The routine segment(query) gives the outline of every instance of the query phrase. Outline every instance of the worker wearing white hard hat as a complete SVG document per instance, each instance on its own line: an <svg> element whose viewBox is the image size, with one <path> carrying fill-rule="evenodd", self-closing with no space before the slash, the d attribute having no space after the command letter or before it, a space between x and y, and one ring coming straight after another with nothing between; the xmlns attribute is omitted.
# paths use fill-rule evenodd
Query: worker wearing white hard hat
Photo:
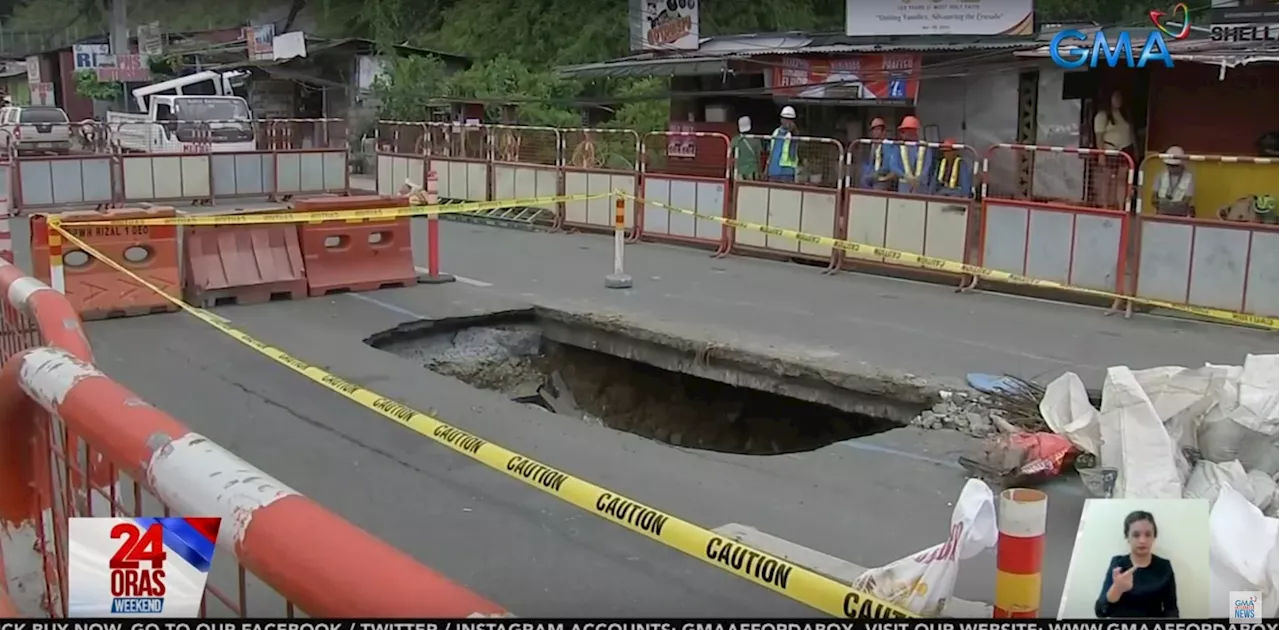
<svg viewBox="0 0 1280 630"><path fill-rule="evenodd" d="M763 151L761 139L749 137L752 127L752 121L748 116L738 118L738 128L739 134L735 136L731 144L735 167L734 172L737 179L742 180L755 180L759 178L760 163Z"/></svg>
<svg viewBox="0 0 1280 630"><path fill-rule="evenodd" d="M1193 198L1194 194L1194 176L1185 165L1186 153L1181 147L1176 145L1170 147L1159 156L1164 165L1162 172L1157 176L1153 192L1153 204L1158 215L1179 216L1187 217L1194 216Z"/></svg>
<svg viewBox="0 0 1280 630"><path fill-rule="evenodd" d="M780 113L780 125L771 135L767 173L770 181L794 183L796 179L796 172L798 165L798 144L792 139L797 135L796 118L796 110L790 105L783 107Z"/></svg>

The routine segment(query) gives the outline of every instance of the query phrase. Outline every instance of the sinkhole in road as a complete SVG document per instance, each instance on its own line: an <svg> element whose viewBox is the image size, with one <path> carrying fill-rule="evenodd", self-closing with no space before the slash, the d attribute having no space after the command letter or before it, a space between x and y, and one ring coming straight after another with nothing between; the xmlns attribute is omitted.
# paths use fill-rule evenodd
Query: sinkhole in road
<svg viewBox="0 0 1280 630"><path fill-rule="evenodd" d="M716 359L720 373L741 384L736 385L677 371L709 360L704 350L664 346L658 351L653 339L629 338L599 321L549 316L543 308L478 316L414 322L366 338L368 345L419 363L426 369L456 378L476 388L499 392L515 402L674 445L734 454L771 455L808 451L841 441L890 430L899 423L742 385L746 383L769 387L769 380L731 371L725 358Z"/></svg>

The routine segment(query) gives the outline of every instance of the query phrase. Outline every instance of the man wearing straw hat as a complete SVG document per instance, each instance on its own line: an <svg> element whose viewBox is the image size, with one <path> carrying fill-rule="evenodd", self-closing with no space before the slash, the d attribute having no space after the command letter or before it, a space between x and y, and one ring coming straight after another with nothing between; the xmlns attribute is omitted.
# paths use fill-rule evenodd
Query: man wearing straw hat
<svg viewBox="0 0 1280 630"><path fill-rule="evenodd" d="M1194 177L1185 164L1185 151L1179 146L1170 146L1160 158L1165 167L1157 177L1153 191L1153 204L1158 215L1187 217L1194 216L1192 201L1194 194Z"/></svg>

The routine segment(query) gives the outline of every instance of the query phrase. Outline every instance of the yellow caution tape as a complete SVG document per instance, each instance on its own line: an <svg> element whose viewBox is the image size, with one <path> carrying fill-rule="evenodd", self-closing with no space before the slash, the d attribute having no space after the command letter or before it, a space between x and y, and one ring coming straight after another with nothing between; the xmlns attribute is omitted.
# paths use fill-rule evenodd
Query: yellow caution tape
<svg viewBox="0 0 1280 630"><path fill-rule="evenodd" d="M195 226L250 225L301 223L317 223L333 221L361 222L366 221L391 220L408 217L471 212L510 207L534 207L563 202L575 202L611 197L613 193L597 193L560 196L550 196L516 199L423 206L332 211L266 213L258 214L192 215L160 218L103 220L99 221L74 221L75 226Z"/></svg>
<svg viewBox="0 0 1280 630"><path fill-rule="evenodd" d="M466 456L599 517L818 610L841 618L916 618L914 613L773 555L758 550L514 452L307 363L238 330L225 319L172 296L108 258L63 228L55 216L50 216L49 226L77 247L158 294L181 309L276 362L370 410Z"/></svg>
<svg viewBox="0 0 1280 630"><path fill-rule="evenodd" d="M759 232L812 244L829 246L850 253L859 253L903 263L915 263L927 269L972 275L986 280L1052 289L1129 302L1190 313L1206 318L1274 330L1280 329L1280 319L1273 317L1129 296L1101 290L1073 286L1053 281L1033 278L1000 270L986 268L965 263L867 244L705 214L659 202L645 199L619 190L613 193L633 200L639 204L645 204L704 220L716 222L739 229Z"/></svg>

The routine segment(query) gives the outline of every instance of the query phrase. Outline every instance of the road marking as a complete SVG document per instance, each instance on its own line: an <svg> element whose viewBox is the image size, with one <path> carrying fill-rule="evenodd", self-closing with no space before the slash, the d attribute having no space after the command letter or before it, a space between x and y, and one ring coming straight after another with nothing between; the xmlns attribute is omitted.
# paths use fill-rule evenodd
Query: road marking
<svg viewBox="0 0 1280 630"><path fill-rule="evenodd" d="M431 319L426 316L405 308L379 300L369 296L357 293L347 293L346 295L352 298L370 303L392 312L410 317L416 320L426 320Z"/></svg>
<svg viewBox="0 0 1280 630"><path fill-rule="evenodd" d="M742 543L750 548L762 551L843 583L850 583L868 569L853 563L769 534L747 525L730 523L713 529L714 533ZM943 617L954 618L985 619L991 616L992 608L989 604L951 597L944 608Z"/></svg>
<svg viewBox="0 0 1280 630"><path fill-rule="evenodd" d="M490 287L494 285L491 283L454 274L454 277L456 281L473 286L480 287ZM418 273L425 274L429 274L431 270L421 267L415 267L415 269Z"/></svg>

